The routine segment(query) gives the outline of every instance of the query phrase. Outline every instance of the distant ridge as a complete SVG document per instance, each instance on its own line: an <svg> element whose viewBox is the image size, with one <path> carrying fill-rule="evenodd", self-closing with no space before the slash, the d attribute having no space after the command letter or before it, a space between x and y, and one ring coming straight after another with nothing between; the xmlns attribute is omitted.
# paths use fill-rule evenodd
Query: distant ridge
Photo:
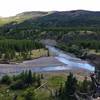
<svg viewBox="0 0 100 100"><path fill-rule="evenodd" d="M28 20L28 24L31 25L31 24L36 26L39 27L67 27L82 26L98 27L100 26L100 13L99 11L95 11L81 10L73 10L71 11L56 11L46 12L38 11L24 12L16 15L16 16L5 18L0 18L0 25L2 25L15 21L18 23L22 23L24 22L23 26Z"/></svg>

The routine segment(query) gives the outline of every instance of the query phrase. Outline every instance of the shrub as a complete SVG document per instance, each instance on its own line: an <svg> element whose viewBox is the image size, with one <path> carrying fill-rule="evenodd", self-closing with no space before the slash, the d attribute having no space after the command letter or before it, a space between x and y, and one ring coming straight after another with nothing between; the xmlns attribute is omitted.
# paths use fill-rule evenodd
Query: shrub
<svg viewBox="0 0 100 100"><path fill-rule="evenodd" d="M30 89L27 89L24 93L24 99L27 100L36 100L35 97L35 95L34 90Z"/></svg>
<svg viewBox="0 0 100 100"><path fill-rule="evenodd" d="M19 80L15 82L9 87L14 90L20 89L24 89L23 88L27 87L25 83L24 85L24 82L21 80Z"/></svg>
<svg viewBox="0 0 100 100"><path fill-rule="evenodd" d="M7 84L7 85L11 84L11 80L9 76L7 75L6 75L2 77L1 82L3 84Z"/></svg>

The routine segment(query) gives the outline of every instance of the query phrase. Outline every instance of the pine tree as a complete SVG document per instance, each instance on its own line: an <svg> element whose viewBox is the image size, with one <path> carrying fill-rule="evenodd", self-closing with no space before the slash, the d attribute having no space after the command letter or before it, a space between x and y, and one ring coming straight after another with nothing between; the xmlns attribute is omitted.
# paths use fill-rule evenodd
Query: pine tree
<svg viewBox="0 0 100 100"><path fill-rule="evenodd" d="M71 72L67 78L67 80L65 84L65 94L69 96L70 95L74 94L75 90L76 92L77 81L75 77L74 77L72 73Z"/></svg>
<svg viewBox="0 0 100 100"><path fill-rule="evenodd" d="M27 78L27 84L32 84L33 79L32 78L32 74L31 70L29 70Z"/></svg>
<svg viewBox="0 0 100 100"><path fill-rule="evenodd" d="M81 86L80 90L85 93L88 92L89 81L88 81L86 77L85 78L81 84Z"/></svg>
<svg viewBox="0 0 100 100"><path fill-rule="evenodd" d="M59 96L58 94L58 96L59 100L76 100L74 96L73 96L76 91L77 87L77 81L75 77L74 77L72 73L70 73L67 78L67 82L66 80L65 85L63 89L62 90L62 85L58 91Z"/></svg>

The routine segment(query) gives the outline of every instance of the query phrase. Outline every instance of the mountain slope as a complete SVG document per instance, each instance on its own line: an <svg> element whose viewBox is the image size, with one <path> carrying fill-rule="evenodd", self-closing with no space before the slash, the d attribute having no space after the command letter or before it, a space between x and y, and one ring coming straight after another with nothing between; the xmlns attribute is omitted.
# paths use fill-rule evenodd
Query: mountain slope
<svg viewBox="0 0 100 100"><path fill-rule="evenodd" d="M100 12L85 11L83 10L77 10L75 11L70 11L56 12L40 18L36 21L35 22L38 26L51 27L51 26L53 27L57 26L56 27L60 26L59 27L67 26L71 27L78 26L94 26L92 27L97 26L99 26L100 24Z"/></svg>
<svg viewBox="0 0 100 100"><path fill-rule="evenodd" d="M24 25L26 21L27 23L28 21L29 26L31 24L38 27L67 27L65 26L69 27L80 26L85 26L96 27L100 26L100 12L87 11L83 10L75 10L71 11L66 11L58 12L60 11L50 12L41 12L37 11L36 13L36 11L30 12L24 12L16 15L16 16L5 18L0 18L0 24L4 24L9 23L15 21L18 23L21 23L22 26L22 24ZM23 22L24 20L25 22Z"/></svg>
<svg viewBox="0 0 100 100"><path fill-rule="evenodd" d="M29 19L36 19L36 18L44 16L48 14L48 12L32 11L30 12L25 12L18 14L15 16L5 18L1 17L0 20L0 24L1 26L5 24L7 24L13 22L21 23L22 22Z"/></svg>

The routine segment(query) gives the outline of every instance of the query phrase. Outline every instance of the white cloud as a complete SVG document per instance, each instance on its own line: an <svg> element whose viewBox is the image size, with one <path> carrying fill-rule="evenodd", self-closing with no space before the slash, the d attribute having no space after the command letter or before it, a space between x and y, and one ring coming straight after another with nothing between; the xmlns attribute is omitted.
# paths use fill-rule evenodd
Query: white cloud
<svg viewBox="0 0 100 100"><path fill-rule="evenodd" d="M0 0L0 16L11 16L16 14L20 12L27 11L48 11L57 10L61 11L70 10L80 9L91 10L99 11L100 9L100 5L99 7L100 1L98 0Z"/></svg>

